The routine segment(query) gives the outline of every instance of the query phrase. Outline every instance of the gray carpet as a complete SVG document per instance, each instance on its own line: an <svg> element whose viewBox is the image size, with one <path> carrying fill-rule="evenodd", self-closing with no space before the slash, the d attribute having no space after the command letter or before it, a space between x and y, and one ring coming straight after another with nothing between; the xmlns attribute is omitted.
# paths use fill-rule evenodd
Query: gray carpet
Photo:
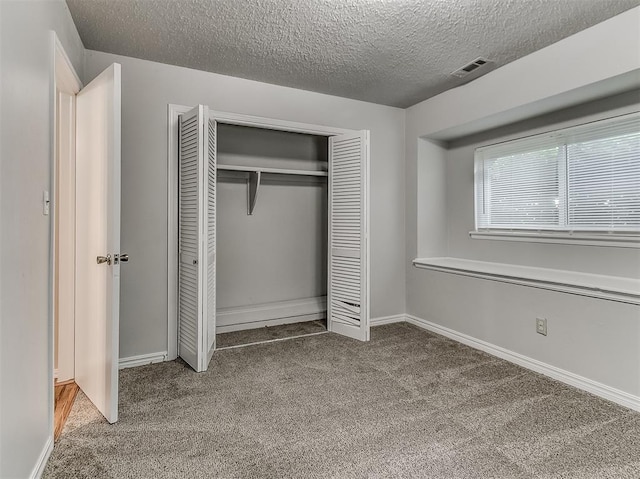
<svg viewBox="0 0 640 479"><path fill-rule="evenodd" d="M181 360L121 371L120 422L109 426L81 394L46 468L44 478L450 478L577 478L581 479L640 478L640 414L626 409L413 326L403 323L373 328L370 343L361 343L332 333L216 352L207 373L195 374Z"/></svg>
<svg viewBox="0 0 640 479"><path fill-rule="evenodd" d="M277 340L298 336L310 334L314 334L326 331L326 324L325 320L316 320L275 326L258 328L219 334L216 335L217 348L219 348L250 344L258 342Z"/></svg>

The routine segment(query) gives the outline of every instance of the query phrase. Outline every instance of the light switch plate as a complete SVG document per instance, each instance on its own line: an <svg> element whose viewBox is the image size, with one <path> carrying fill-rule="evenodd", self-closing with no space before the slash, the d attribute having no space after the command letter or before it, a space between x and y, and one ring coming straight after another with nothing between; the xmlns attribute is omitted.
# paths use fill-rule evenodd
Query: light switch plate
<svg viewBox="0 0 640 479"><path fill-rule="evenodd" d="M44 190L43 195L43 215L49 215L50 211L50 202L49 191Z"/></svg>

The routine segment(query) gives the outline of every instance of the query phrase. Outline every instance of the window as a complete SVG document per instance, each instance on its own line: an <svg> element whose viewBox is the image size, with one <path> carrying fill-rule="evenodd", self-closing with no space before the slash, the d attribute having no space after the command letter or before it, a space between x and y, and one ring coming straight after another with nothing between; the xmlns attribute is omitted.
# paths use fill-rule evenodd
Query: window
<svg viewBox="0 0 640 479"><path fill-rule="evenodd" d="M640 231L640 113L631 114L477 149L475 156L475 209L476 231L497 231L623 233L637 235Z"/></svg>

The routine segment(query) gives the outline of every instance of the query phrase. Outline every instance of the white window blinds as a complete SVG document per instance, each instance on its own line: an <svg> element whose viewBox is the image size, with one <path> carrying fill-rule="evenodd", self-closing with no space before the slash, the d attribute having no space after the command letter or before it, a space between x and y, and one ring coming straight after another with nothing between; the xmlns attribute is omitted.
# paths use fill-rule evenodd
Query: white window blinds
<svg viewBox="0 0 640 479"><path fill-rule="evenodd" d="M631 114L477 149L475 157L475 186L476 230L539 230L617 232L640 232L640 114Z"/></svg>

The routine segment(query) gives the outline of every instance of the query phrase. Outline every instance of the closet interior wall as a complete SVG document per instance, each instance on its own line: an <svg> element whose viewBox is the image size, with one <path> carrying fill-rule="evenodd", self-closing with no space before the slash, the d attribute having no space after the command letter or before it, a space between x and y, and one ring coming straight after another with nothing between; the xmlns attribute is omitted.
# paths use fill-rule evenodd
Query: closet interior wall
<svg viewBox="0 0 640 479"><path fill-rule="evenodd" d="M253 214L248 215L248 173L223 170L224 165L293 170L327 171L328 141L326 137L217 123L217 152L218 176L216 189L217 199L217 252L216 294L217 302L217 333L281 324L326 318L327 270L327 177L262 173Z"/></svg>

